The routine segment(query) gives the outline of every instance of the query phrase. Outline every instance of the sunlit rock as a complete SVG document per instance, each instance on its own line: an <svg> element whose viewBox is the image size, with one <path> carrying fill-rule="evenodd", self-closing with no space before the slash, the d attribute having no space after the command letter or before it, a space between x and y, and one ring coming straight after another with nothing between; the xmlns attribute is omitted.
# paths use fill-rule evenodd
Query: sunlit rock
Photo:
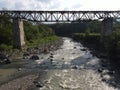
<svg viewBox="0 0 120 90"><path fill-rule="evenodd" d="M19 68L18 67L18 71L21 71L23 69Z"/></svg>

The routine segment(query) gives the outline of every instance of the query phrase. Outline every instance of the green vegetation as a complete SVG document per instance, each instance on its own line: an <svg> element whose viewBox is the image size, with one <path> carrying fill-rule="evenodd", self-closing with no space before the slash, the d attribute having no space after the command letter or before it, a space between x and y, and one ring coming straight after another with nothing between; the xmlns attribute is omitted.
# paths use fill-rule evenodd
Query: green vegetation
<svg viewBox="0 0 120 90"><path fill-rule="evenodd" d="M10 50L12 47L13 40L12 35L13 37L12 28L12 23L10 19L8 18L10 17L4 16L0 16L0 50Z"/></svg>
<svg viewBox="0 0 120 90"><path fill-rule="evenodd" d="M107 53L105 54L109 57L108 58L112 60L112 59L115 60L113 59L119 60L120 58L119 54L120 56L120 29L116 29L118 30L114 30L112 34L108 36L104 36L102 39L105 41L101 42L101 35L98 33L91 33L88 31L84 33L76 33L72 35L74 36L72 36L74 40L80 41L84 44L88 46L91 46L91 43L93 48L101 51L105 53Z"/></svg>
<svg viewBox="0 0 120 90"><path fill-rule="evenodd" d="M53 30L47 26L42 24L39 25L31 23L32 22L24 21L24 25L25 37L26 43L28 47L31 47L35 45L43 44L53 42L57 40L58 40L58 38L55 34ZM0 19L0 51L5 51L3 50L7 51L11 50L13 48L12 44L13 46L13 26L12 26L13 24L12 19L11 19L8 17L4 15L3 17L1 14Z"/></svg>
<svg viewBox="0 0 120 90"><path fill-rule="evenodd" d="M87 21L74 22L68 23L58 23L50 25L49 25L52 29L53 27L53 29L57 35L64 36L70 36L74 33L85 33L83 32L87 29L90 29L91 31L92 32L99 33L101 29L101 22L99 21L91 21L93 22L89 21L85 20Z"/></svg>
<svg viewBox="0 0 120 90"><path fill-rule="evenodd" d="M80 40L81 42L94 43L98 45L99 45L100 40L101 36L100 33L91 33L91 32L90 28L87 28L84 33L74 33L72 36L74 40Z"/></svg>
<svg viewBox="0 0 120 90"><path fill-rule="evenodd" d="M74 40L79 40L83 42L93 43L97 43L95 44L99 43L100 37L101 37L99 33L88 33L90 34L86 33L74 33L76 34L72 34L74 35L72 36Z"/></svg>
<svg viewBox="0 0 120 90"><path fill-rule="evenodd" d="M25 37L27 43L26 43L28 47L34 46L38 45L39 46L42 44L53 42L58 40L58 38L55 34L52 29L46 26L41 24L42 25L32 25L32 23L28 22L24 22Z"/></svg>
<svg viewBox="0 0 120 90"><path fill-rule="evenodd" d="M107 53L108 57L113 58L113 57L120 58L119 53L120 55L120 22L118 21L114 21L114 30L112 34L112 35L104 37L103 38L104 42L101 43L101 37L100 33L101 29L101 21L84 21L68 23L58 23L50 25L46 25L48 26L42 24L38 25L27 21L24 21L25 38L27 46L30 47L34 46L39 45L39 46L44 44L53 42L58 40L58 38L55 34L63 36L68 36L72 35L72 37L76 40L78 40L84 43L92 44L100 50L102 49L103 50ZM9 17L5 16L0 16L0 50L8 50L12 49L13 41L12 23L12 21ZM51 27L48 27L49 26Z"/></svg>
<svg viewBox="0 0 120 90"><path fill-rule="evenodd" d="M115 58L113 57L117 58L115 59L120 58L119 56L120 52L120 29L116 29L118 30L113 31L112 35L105 37L104 38L105 41L104 42L105 49L107 53L110 58Z"/></svg>
<svg viewBox="0 0 120 90"><path fill-rule="evenodd" d="M114 30L112 34L113 35L101 37L100 33L101 33L101 23L103 22L99 21L90 21L84 20L86 21L81 21L69 23L59 23L51 25L49 25L50 27L54 29L56 34L62 36L71 36L72 34L72 38L75 40L80 41L84 44L91 47L92 48L96 49L100 52L104 52L110 59L114 58L118 59L116 58L120 59L120 21L118 21L114 20L113 26L113 30ZM101 38L102 38L103 42L101 42Z"/></svg>

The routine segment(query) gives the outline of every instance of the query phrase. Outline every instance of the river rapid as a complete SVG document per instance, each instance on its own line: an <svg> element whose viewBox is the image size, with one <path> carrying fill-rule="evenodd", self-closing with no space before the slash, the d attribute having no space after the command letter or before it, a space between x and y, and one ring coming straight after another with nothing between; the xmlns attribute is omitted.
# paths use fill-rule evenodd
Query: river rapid
<svg viewBox="0 0 120 90"><path fill-rule="evenodd" d="M40 59L41 60L36 60L35 62L30 65L26 65L26 69L27 68L40 71L41 72L36 80L38 82L41 84L41 87L37 87L33 89L36 90L118 90L104 82L100 72L101 72L100 70L102 67L100 63L100 59L92 55L88 49L82 46L82 44L73 41L72 39L68 38L63 38L63 44L58 50L54 51L49 54L45 55L39 55ZM107 75L106 74L106 79L108 79L112 78L111 76Z"/></svg>

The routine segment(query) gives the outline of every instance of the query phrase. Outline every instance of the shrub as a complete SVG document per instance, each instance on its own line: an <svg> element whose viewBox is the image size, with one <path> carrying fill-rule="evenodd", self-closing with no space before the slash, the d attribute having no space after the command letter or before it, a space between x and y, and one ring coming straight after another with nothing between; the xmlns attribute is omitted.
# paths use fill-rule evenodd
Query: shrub
<svg viewBox="0 0 120 90"><path fill-rule="evenodd" d="M12 46L11 45L1 44L0 46L0 50L4 51L8 51L12 49Z"/></svg>
<svg viewBox="0 0 120 90"><path fill-rule="evenodd" d="M84 33L76 33L74 34L73 35L73 39L82 41L92 43L99 43L100 40L100 36L101 37L99 33L88 33L90 34L86 33L88 34Z"/></svg>

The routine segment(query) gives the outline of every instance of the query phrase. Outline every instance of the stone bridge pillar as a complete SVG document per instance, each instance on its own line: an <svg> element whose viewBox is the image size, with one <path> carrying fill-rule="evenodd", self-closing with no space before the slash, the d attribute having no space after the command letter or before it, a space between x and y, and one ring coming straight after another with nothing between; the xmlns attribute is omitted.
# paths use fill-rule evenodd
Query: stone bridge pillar
<svg viewBox="0 0 120 90"><path fill-rule="evenodd" d="M21 19L15 18L13 20L13 35L14 33L13 42L13 47L19 49L23 48L25 45L24 34L23 21Z"/></svg>
<svg viewBox="0 0 120 90"><path fill-rule="evenodd" d="M107 18L102 21L102 26L101 35L103 36L107 36L112 34L113 26L113 18Z"/></svg>

